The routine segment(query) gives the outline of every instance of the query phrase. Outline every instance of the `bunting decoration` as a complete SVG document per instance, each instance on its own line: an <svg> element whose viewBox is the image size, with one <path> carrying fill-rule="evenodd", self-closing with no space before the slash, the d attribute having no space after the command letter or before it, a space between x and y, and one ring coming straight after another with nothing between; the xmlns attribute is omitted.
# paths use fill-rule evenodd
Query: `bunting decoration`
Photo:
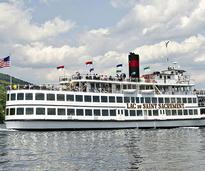
<svg viewBox="0 0 205 171"><path fill-rule="evenodd" d="M124 65L120 64L117 64L116 67L116 73L121 73L122 71L122 66Z"/></svg>
<svg viewBox="0 0 205 171"><path fill-rule="evenodd" d="M149 72L150 70L150 66L146 66L148 67L144 67L144 71Z"/></svg>
<svg viewBox="0 0 205 171"><path fill-rule="evenodd" d="M64 65L59 65L61 66L57 66L57 68L58 70L63 69L64 69Z"/></svg>
<svg viewBox="0 0 205 171"><path fill-rule="evenodd" d="M85 64L88 65L92 65L94 63L91 61L86 61Z"/></svg>
<svg viewBox="0 0 205 171"><path fill-rule="evenodd" d="M93 61L91 60L89 60L85 62L86 66L86 67L90 73L90 75L93 70L94 72Z"/></svg>

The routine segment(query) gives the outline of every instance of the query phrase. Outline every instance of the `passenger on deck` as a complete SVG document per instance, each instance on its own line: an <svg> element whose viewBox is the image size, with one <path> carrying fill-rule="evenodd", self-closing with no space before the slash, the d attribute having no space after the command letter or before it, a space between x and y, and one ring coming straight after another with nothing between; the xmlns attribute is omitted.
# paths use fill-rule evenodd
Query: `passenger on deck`
<svg viewBox="0 0 205 171"><path fill-rule="evenodd" d="M89 79L89 77L87 73L85 78L88 79Z"/></svg>

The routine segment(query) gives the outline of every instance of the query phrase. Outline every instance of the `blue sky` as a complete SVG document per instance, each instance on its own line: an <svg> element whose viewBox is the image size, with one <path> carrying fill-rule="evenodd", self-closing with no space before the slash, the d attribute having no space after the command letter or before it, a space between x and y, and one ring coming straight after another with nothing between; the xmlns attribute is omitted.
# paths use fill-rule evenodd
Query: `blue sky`
<svg viewBox="0 0 205 171"><path fill-rule="evenodd" d="M40 2L42 1L33 1L27 2L27 5L32 7L34 9L33 14L33 20L37 22L42 23L53 18L57 16L60 17L65 20L69 19L76 22L78 26L83 28L90 29L102 27L109 27L116 24L120 19L122 16L126 14L127 9L117 9L112 7L110 1L108 0L99 1L93 0L86 1L78 0L68 0L52 1L52 0L45 3Z"/></svg>
<svg viewBox="0 0 205 171"><path fill-rule="evenodd" d="M115 66L119 63L123 63L125 72L127 72L127 57L130 52L139 53L142 68L146 66L150 66L152 71L164 69L170 64L165 63L168 55L171 63L177 61L181 68L188 70L199 87L205 87L204 67L205 61L205 0L197 0L193 1L187 0L128 0L91 0L87 1L79 0L2 0L0 3L0 46L1 56L6 56L11 53L12 61L12 67L9 69L2 69L2 73L7 73L34 83L42 83L57 82L59 74L55 67L59 65L65 65L67 75L72 75L75 71L86 72L86 68L84 62L89 59L93 60L96 73L115 74ZM165 48L165 43L168 39L170 41L168 49ZM143 71L141 68L142 75Z"/></svg>

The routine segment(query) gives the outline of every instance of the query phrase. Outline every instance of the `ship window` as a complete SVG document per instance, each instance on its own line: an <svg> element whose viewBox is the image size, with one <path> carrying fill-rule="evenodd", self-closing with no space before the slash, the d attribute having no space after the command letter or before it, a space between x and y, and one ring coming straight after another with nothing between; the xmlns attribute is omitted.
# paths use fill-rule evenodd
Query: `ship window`
<svg viewBox="0 0 205 171"><path fill-rule="evenodd" d="M37 108L36 109L36 115L45 115L45 108L39 107Z"/></svg>
<svg viewBox="0 0 205 171"><path fill-rule="evenodd" d="M192 98L188 98L188 103L192 103Z"/></svg>
<svg viewBox="0 0 205 171"><path fill-rule="evenodd" d="M130 110L130 116L136 116L135 110Z"/></svg>
<svg viewBox="0 0 205 171"><path fill-rule="evenodd" d="M93 96L93 102L99 102L100 101L99 96Z"/></svg>
<svg viewBox="0 0 205 171"><path fill-rule="evenodd" d="M188 115L188 112L185 108L184 113L184 115Z"/></svg>
<svg viewBox="0 0 205 171"><path fill-rule="evenodd" d="M101 96L101 102L107 102L107 96Z"/></svg>
<svg viewBox="0 0 205 171"><path fill-rule="evenodd" d="M136 85L132 85L132 89L136 89Z"/></svg>
<svg viewBox="0 0 205 171"><path fill-rule="evenodd" d="M125 116L128 116L128 110L125 110Z"/></svg>
<svg viewBox="0 0 205 171"><path fill-rule="evenodd" d="M24 100L24 93L18 93L17 96L17 100Z"/></svg>
<svg viewBox="0 0 205 171"><path fill-rule="evenodd" d="M177 103L182 103L182 102L181 98L177 98Z"/></svg>
<svg viewBox="0 0 205 171"><path fill-rule="evenodd" d="M129 84L128 87L128 89L131 89L131 84Z"/></svg>
<svg viewBox="0 0 205 171"><path fill-rule="evenodd" d="M124 97L124 103L130 103L130 98L128 97Z"/></svg>
<svg viewBox="0 0 205 171"><path fill-rule="evenodd" d="M155 97L152 98L152 103L157 103L157 98Z"/></svg>
<svg viewBox="0 0 205 171"><path fill-rule="evenodd" d="M57 101L65 101L65 95L63 94L57 94Z"/></svg>
<svg viewBox="0 0 205 171"><path fill-rule="evenodd" d="M136 103L139 103L139 97L136 97L135 100Z"/></svg>
<svg viewBox="0 0 205 171"><path fill-rule="evenodd" d="M187 99L185 98L183 98L183 103L187 103Z"/></svg>
<svg viewBox="0 0 205 171"><path fill-rule="evenodd" d="M81 102L83 101L83 99L82 95L76 95L76 101Z"/></svg>
<svg viewBox="0 0 205 171"><path fill-rule="evenodd" d="M7 99L5 100L9 101L10 99L9 98L9 94L7 94Z"/></svg>
<svg viewBox="0 0 205 171"><path fill-rule="evenodd" d="M108 116L108 110L104 109L102 111L102 116Z"/></svg>
<svg viewBox="0 0 205 171"><path fill-rule="evenodd" d="M48 108L47 111L47 115L56 115L56 109L54 108Z"/></svg>
<svg viewBox="0 0 205 171"><path fill-rule="evenodd" d="M182 115L182 110L178 110L178 115Z"/></svg>
<svg viewBox="0 0 205 171"><path fill-rule="evenodd" d="M151 103L151 99L149 97L145 97L145 103Z"/></svg>
<svg viewBox="0 0 205 171"><path fill-rule="evenodd" d="M135 103L135 97L131 97L131 103Z"/></svg>
<svg viewBox="0 0 205 171"><path fill-rule="evenodd" d="M10 115L15 115L15 108L10 108Z"/></svg>
<svg viewBox="0 0 205 171"><path fill-rule="evenodd" d="M159 103L164 103L164 102L163 98L159 98L158 101L159 99Z"/></svg>
<svg viewBox="0 0 205 171"><path fill-rule="evenodd" d="M47 94L47 100L50 101L55 101L55 94Z"/></svg>
<svg viewBox="0 0 205 171"><path fill-rule="evenodd" d="M116 110L110 110L110 116L116 116Z"/></svg>
<svg viewBox="0 0 205 171"><path fill-rule="evenodd" d="M150 110L148 110L148 116L152 116L152 111Z"/></svg>
<svg viewBox="0 0 205 171"><path fill-rule="evenodd" d="M118 84L116 84L116 90L120 91L118 90L120 90L120 85Z"/></svg>
<svg viewBox="0 0 205 171"><path fill-rule="evenodd" d="M169 116L171 115L171 110L166 110L166 115Z"/></svg>
<svg viewBox="0 0 205 171"><path fill-rule="evenodd" d="M122 97L117 97L117 101L118 103L122 103Z"/></svg>
<svg viewBox="0 0 205 171"><path fill-rule="evenodd" d="M169 98L165 98L165 103L170 103L170 99Z"/></svg>
<svg viewBox="0 0 205 171"><path fill-rule="evenodd" d="M83 116L84 114L83 109L76 109L76 115L79 116Z"/></svg>
<svg viewBox="0 0 205 171"><path fill-rule="evenodd" d="M26 108L26 115L30 115L34 114L34 109L32 108Z"/></svg>
<svg viewBox="0 0 205 171"><path fill-rule="evenodd" d="M85 95L84 97L84 101L87 102L91 102L91 96Z"/></svg>
<svg viewBox="0 0 205 171"><path fill-rule="evenodd" d="M158 116L158 110L153 110L153 116Z"/></svg>
<svg viewBox="0 0 205 171"><path fill-rule="evenodd" d="M75 110L73 109L67 109L67 115L75 115Z"/></svg>
<svg viewBox="0 0 205 171"><path fill-rule="evenodd" d="M112 102L114 103L115 101L115 97L113 96L109 96L109 102L113 103Z"/></svg>
<svg viewBox="0 0 205 171"><path fill-rule="evenodd" d="M171 98L171 103L176 103L176 102L175 98Z"/></svg>
<svg viewBox="0 0 205 171"><path fill-rule="evenodd" d="M65 109L61 108L59 108L57 109L58 115L65 115Z"/></svg>
<svg viewBox="0 0 205 171"><path fill-rule="evenodd" d="M198 113L197 109L194 109L194 115L198 115Z"/></svg>
<svg viewBox="0 0 205 171"><path fill-rule="evenodd" d="M16 95L17 94L13 93L11 95L11 100L16 100Z"/></svg>
<svg viewBox="0 0 205 171"><path fill-rule="evenodd" d="M17 115L23 115L24 113L24 108L17 108Z"/></svg>
<svg viewBox="0 0 205 171"><path fill-rule="evenodd" d="M176 110L172 110L172 115L176 115Z"/></svg>
<svg viewBox="0 0 205 171"><path fill-rule="evenodd" d="M44 94L42 93L36 93L35 96L35 100L44 100Z"/></svg>
<svg viewBox="0 0 205 171"><path fill-rule="evenodd" d="M193 103L197 103L197 102L196 98L193 98Z"/></svg>
<svg viewBox="0 0 205 171"><path fill-rule="evenodd" d="M28 100L33 100L33 94L31 93L26 93L25 95L25 99Z"/></svg>
<svg viewBox="0 0 205 171"><path fill-rule="evenodd" d="M9 115L9 109L7 107L6 111L6 115Z"/></svg>
<svg viewBox="0 0 205 171"><path fill-rule="evenodd" d="M71 95L67 94L66 99L68 101L74 101L74 95Z"/></svg>
<svg viewBox="0 0 205 171"><path fill-rule="evenodd" d="M142 116L142 110L137 110L137 116Z"/></svg>
<svg viewBox="0 0 205 171"><path fill-rule="evenodd" d="M92 110L90 109L85 109L85 116L92 116Z"/></svg>
<svg viewBox="0 0 205 171"><path fill-rule="evenodd" d="M126 89L127 86L125 85L123 85L123 89Z"/></svg>
<svg viewBox="0 0 205 171"><path fill-rule="evenodd" d="M144 103L144 97L139 98L141 99L141 103Z"/></svg>
<svg viewBox="0 0 205 171"><path fill-rule="evenodd" d="M190 109L189 111L189 115L193 115L193 110Z"/></svg>
<svg viewBox="0 0 205 171"><path fill-rule="evenodd" d="M100 110L98 109L94 109L94 116L100 116L101 114L100 115Z"/></svg>

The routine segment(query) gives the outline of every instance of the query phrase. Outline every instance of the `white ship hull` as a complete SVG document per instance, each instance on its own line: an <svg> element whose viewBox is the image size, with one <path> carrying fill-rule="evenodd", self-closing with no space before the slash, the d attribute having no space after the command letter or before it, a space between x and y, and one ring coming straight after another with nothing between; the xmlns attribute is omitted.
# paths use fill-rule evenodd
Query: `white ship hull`
<svg viewBox="0 0 205 171"><path fill-rule="evenodd" d="M167 120L146 120L116 121L110 121L112 120L107 121L103 121L97 120L99 121L89 120L38 120L8 120L5 122L8 129L23 130L66 130L91 129L111 129L132 128L164 128L185 127L205 127L205 118L200 118L198 119L189 119Z"/></svg>

